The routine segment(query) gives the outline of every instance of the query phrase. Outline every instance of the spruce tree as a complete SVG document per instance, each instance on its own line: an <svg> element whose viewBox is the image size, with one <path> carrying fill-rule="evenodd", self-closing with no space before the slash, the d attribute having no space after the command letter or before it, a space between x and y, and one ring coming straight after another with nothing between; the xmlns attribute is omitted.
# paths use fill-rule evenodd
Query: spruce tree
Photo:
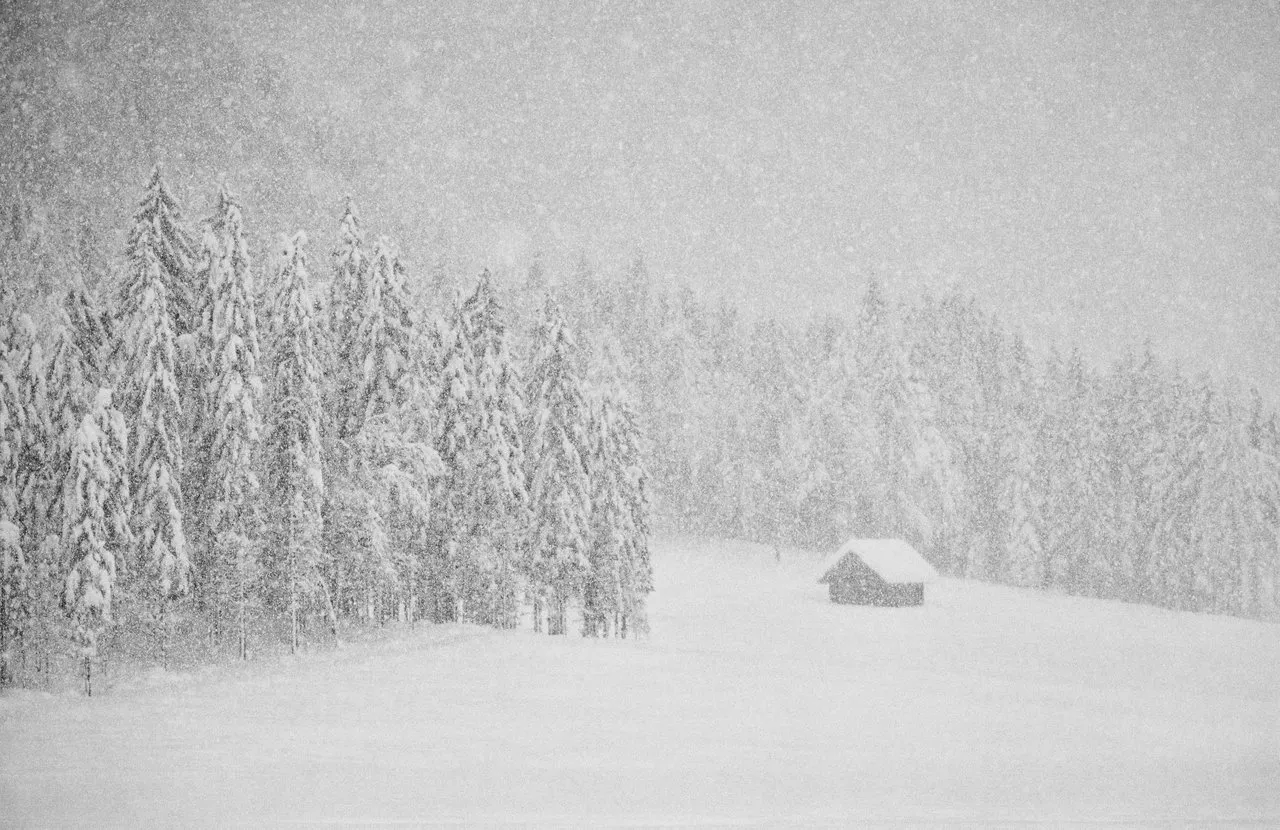
<svg viewBox="0 0 1280 830"><path fill-rule="evenodd" d="M368 304L370 260L364 246L364 234L353 202L348 198L339 228L339 245L334 254L334 276L330 286L329 311L329 325L333 347L333 377L329 411L334 423L334 437L347 438L357 433L362 414L357 393L364 367L358 356L358 336L363 324L362 318Z"/></svg>
<svg viewBox="0 0 1280 830"><path fill-rule="evenodd" d="M404 617L416 603L417 576L425 570L421 562L430 496L430 480L439 473L439 461L430 443L428 393L420 351L420 334L410 312L412 305L405 283L405 270L389 240L380 237L367 261L358 245L358 228L351 213L344 220L345 253L338 259L350 291L360 291L357 297L340 290L334 305L346 310L335 321L335 331L346 329L349 341L336 351L335 378L348 392L332 406L337 419L329 444L330 469L342 471L331 487L329 502L330 524L337 523L329 537L339 567L348 578L347 605L360 609L361 616L380 622L391 608Z"/></svg>
<svg viewBox="0 0 1280 830"><path fill-rule="evenodd" d="M182 218L180 205L164 181L158 165L151 172L130 233L127 250L131 265L130 279L126 282L124 296L126 306L131 304L129 298L138 296L138 280L143 272L148 251L155 258L160 282L164 285L168 299L168 312L175 337L181 337L189 332L195 324L196 298L193 282L194 244Z"/></svg>
<svg viewBox="0 0 1280 830"><path fill-rule="evenodd" d="M381 236L374 247L365 284L355 356L361 369L357 394L360 454L374 493L379 493L381 520L394 553L372 559L376 571L386 575L381 588L384 597L394 594L401 616L408 613L409 596L423 567L420 544L429 516L431 482L442 470L431 440L429 381L422 373L430 367L421 360L421 333L411 313L412 303L405 281L405 269L391 242Z"/></svg>
<svg viewBox="0 0 1280 830"><path fill-rule="evenodd" d="M292 651L300 648L300 618L318 597L327 597L322 575L322 549L324 480L322 470L320 427L322 415L320 359L316 325L313 319L304 235L300 232L284 241L272 307L271 334L270 421L264 447L267 491L270 503L270 541L272 581L277 588L277 604L289 612ZM336 622L331 613L329 622L336 635Z"/></svg>
<svg viewBox="0 0 1280 830"><path fill-rule="evenodd" d="M449 474L441 484L441 505L435 516L436 564L439 617L455 619L460 606L472 619L504 627L516 624L517 560L516 540L526 531L528 506L524 477L524 453L521 435L524 407L520 378L506 344L506 328L489 273L484 271L474 291L455 313L442 362L441 395L438 405L437 451Z"/></svg>
<svg viewBox="0 0 1280 830"><path fill-rule="evenodd" d="M185 535L182 490L183 453L182 412L176 366L176 340L168 304L169 297L158 258L146 249L141 260L132 264L140 270L129 277L137 293L129 298L122 334L126 359L124 366L125 397L123 409L130 425L131 475L133 487L133 526L141 565L148 580L144 592L162 622L168 601L188 592L191 564Z"/></svg>
<svg viewBox="0 0 1280 830"><path fill-rule="evenodd" d="M591 504L590 480L587 472L589 415L578 364L577 346L556 301L548 298L537 330L526 395L528 416L524 443L532 526L525 571L534 604L535 630L540 627L542 606L550 600L549 634L566 634L566 604L586 587L588 541Z"/></svg>
<svg viewBox="0 0 1280 830"><path fill-rule="evenodd" d="M214 594L219 609L231 609L237 631L239 657L247 660L249 615L254 598L259 542L259 483L254 467L261 438L259 407L261 392L259 345L252 274L239 205L224 185L219 191L217 212L211 223L218 291L213 307L213 361L210 394L213 437L210 447L210 464L206 501L209 512L209 527L214 550L212 560Z"/></svg>
<svg viewBox="0 0 1280 830"><path fill-rule="evenodd" d="M616 393L606 392L595 396L591 409L591 499L588 585L584 602L583 633L589 636L608 636L611 622L615 636L626 637L628 632L646 632L645 600L653 588L653 577L648 545L650 529L647 477L642 458L641 436L633 415Z"/></svg>
<svg viewBox="0 0 1280 830"><path fill-rule="evenodd" d="M355 334L359 327L369 267L364 245L364 235L353 202L348 198L339 226L339 245L333 252L334 271L321 321L324 335L321 339L321 360L325 382L322 387L324 418L321 425L323 446L323 465L329 485L326 489L324 508L325 547L334 602L345 613L349 579L358 571L365 542L361 529L368 521L371 510L363 484L354 478L357 462L352 444L360 410L356 397L361 369L356 357Z"/></svg>
<svg viewBox="0 0 1280 830"><path fill-rule="evenodd" d="M3 596L0 612L0 638L6 642L0 649L0 682L4 682L13 661L24 660L37 619L38 557L54 490L45 475L53 442L44 372L43 350L30 317L10 307L0 321L0 435L0 458L4 468L0 482L0 521L9 521L16 536L5 548L5 563L0 571L0 592Z"/></svg>
<svg viewBox="0 0 1280 830"><path fill-rule="evenodd" d="M27 634L39 651L37 668L46 667L57 646L57 609L65 565L61 537L66 511L74 447L82 420L90 413L96 392L107 379L106 358L111 347L110 317L97 308L82 288L69 291L60 309L49 359L46 363L44 383L47 395L47 431L39 500L28 512L37 543L29 558L29 588L36 610L35 627Z"/></svg>
<svg viewBox="0 0 1280 830"><path fill-rule="evenodd" d="M22 545L18 464L25 444L26 413L23 408L15 364L22 359L16 351L12 329L14 321L7 308L0 311L0 365L0 686L8 685L12 680L13 665L29 611L27 600L27 567Z"/></svg>
<svg viewBox="0 0 1280 830"><path fill-rule="evenodd" d="M441 343L439 396L435 405L438 420L434 446L444 465L445 474L439 485L439 492L432 518L432 537L435 547L433 560L428 565L431 616L436 623L456 620L465 567L456 541L464 531L467 491L467 468L473 444L469 420L475 382L470 351L462 324L460 307L455 307L450 322L437 321L437 336Z"/></svg>
<svg viewBox="0 0 1280 830"><path fill-rule="evenodd" d="M1016 585L1030 585L1035 583L1042 555L1040 535L1042 520L1039 496L1034 489L1037 458L1034 440L1038 425L1037 412L1039 404L1031 365L1021 335L1015 335L1012 346L1006 390L1007 403L998 426L998 450L1002 459L1002 469L1006 471L999 495L999 515L1004 524L1002 532L1004 570L1000 575L1001 579Z"/></svg>
<svg viewBox="0 0 1280 830"><path fill-rule="evenodd" d="M102 629L112 621L112 603L120 570L125 566L122 554L131 546L127 432L122 414L114 409L111 390L103 389L97 393L91 410L83 419L76 435L64 498L66 506L62 531L62 548L67 558L61 603L73 620L73 636L84 666L87 691L91 694L91 668Z"/></svg>
<svg viewBox="0 0 1280 830"><path fill-rule="evenodd" d="M17 654L22 647L31 614L31 604L29 596L27 563L21 546L21 532L18 526L6 518L0 518L0 689L14 683L15 665L18 661ZM0 418L5 418L4 404L0 402ZM0 440L0 454L7 449Z"/></svg>

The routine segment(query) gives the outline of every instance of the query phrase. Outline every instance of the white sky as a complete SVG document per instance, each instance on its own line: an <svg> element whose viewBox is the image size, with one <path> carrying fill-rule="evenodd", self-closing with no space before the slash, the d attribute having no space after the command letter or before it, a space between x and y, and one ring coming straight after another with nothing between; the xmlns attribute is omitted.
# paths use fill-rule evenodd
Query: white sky
<svg viewBox="0 0 1280 830"><path fill-rule="evenodd" d="M1280 388L1280 244L1280 11L1275 3L1047 3L1037 4L767 3L600 4L303 2L173 10L53 2L5 45L12 77L33 77L25 117L9 106L11 146L34 145L39 170L61 166L137 186L157 156L197 198L225 171L266 238L296 222L326 241L347 191L356 196L369 223L392 232L424 266L441 248L462 265L522 268L536 249L563 271L584 251L604 267L615 267L642 250L658 277L726 290L756 308L840 308L876 272L900 296L958 281L1041 343L1053 335L1103 358L1150 336L1167 356ZM121 139L119 151L102 158L103 123Z"/></svg>

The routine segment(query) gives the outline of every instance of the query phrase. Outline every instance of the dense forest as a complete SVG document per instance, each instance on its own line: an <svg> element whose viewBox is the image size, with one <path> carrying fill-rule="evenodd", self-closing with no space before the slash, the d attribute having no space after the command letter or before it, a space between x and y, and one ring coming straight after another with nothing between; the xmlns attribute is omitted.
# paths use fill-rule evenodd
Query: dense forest
<svg viewBox="0 0 1280 830"><path fill-rule="evenodd" d="M148 638L150 657L165 664L171 649L197 640L244 658L265 638L299 648L308 640L338 635L340 623L430 620L515 627L527 602L535 629L567 634L571 606L581 611L583 636L621 636L646 626L643 600L652 587L646 476L637 421L613 377L588 363L554 298L547 298L518 338L488 273L432 315L409 288L407 269L385 236L370 244L351 203L340 218L327 291L313 288L305 233L292 234L260 268L248 249L240 205L224 186L197 236L157 170L144 190L123 260L106 276L59 270L70 290L45 297L30 292L33 269L65 267L68 261L21 233L8 239L0 343L0 545L3 549L0 682L34 681L74 645L89 685L104 633L122 629Z"/></svg>
<svg viewBox="0 0 1280 830"><path fill-rule="evenodd" d="M1020 335L960 293L893 302L872 278L857 309L835 309L798 323L747 314L729 304L702 301L686 290L669 296L651 291L641 261L615 282L594 277L585 266L568 279L575 317L592 342L613 342L654 447L651 462L660 517L672 528L809 548L831 548L850 535L907 537L945 574L1175 608L1259 617L1275 616L1280 568L1280 423L1262 395L1221 388L1210 376L1187 378L1145 346L1104 367L1090 366L1075 347L1033 355Z"/></svg>
<svg viewBox="0 0 1280 830"><path fill-rule="evenodd" d="M1105 367L1089 365L1076 347L1033 355L1020 336L963 294L893 299L871 278L857 306L791 320L653 281L642 258L612 274L583 259L569 274L550 274L538 257L519 275L461 274L443 262L405 263L386 236L371 242L349 201L323 254L296 232L269 254L250 252L239 203L223 186L198 234L157 172L146 187L122 258L53 248L17 202L5 227L0 416L5 678L31 677L70 641L88 658L112 619L152 632L159 659L182 632L201 631L214 646L247 655L255 636L291 643L337 635L340 623L425 619L516 626L523 607L552 634L567 632L569 608L580 609L583 634L606 635L644 627L644 596L653 586L646 544L651 526L818 550L852 535L907 537L946 574L1174 608L1258 617L1275 616L1280 562L1280 423L1260 393L1225 389L1208 376L1188 378L1146 346Z"/></svg>

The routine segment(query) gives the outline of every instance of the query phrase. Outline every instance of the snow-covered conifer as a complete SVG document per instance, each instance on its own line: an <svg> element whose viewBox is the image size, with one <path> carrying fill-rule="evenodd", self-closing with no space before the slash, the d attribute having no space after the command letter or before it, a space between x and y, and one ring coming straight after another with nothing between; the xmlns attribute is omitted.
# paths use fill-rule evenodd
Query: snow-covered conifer
<svg viewBox="0 0 1280 830"><path fill-rule="evenodd" d="M532 526L526 571L529 591L534 598L535 629L540 625L542 604L549 600L548 634L566 634L566 604L586 587L591 490L587 467L590 415L580 375L576 343L555 300L547 299L537 331L526 396L528 419L524 443Z"/></svg>
<svg viewBox="0 0 1280 830"><path fill-rule="evenodd" d="M49 355L44 367L45 407L45 432L38 498L31 501L27 509L31 540L28 583L38 619L29 635L46 660L57 646L56 615L65 565L61 540L69 490L66 484L72 470L72 455L81 423L92 407L96 392L107 379L106 359L111 345L111 330L108 317L96 307L83 289L76 288L68 292L60 309Z"/></svg>
<svg viewBox="0 0 1280 830"><path fill-rule="evenodd" d="M514 625L516 596L516 538L523 533L527 519L527 496L524 480L524 454L520 431L525 410L519 376L506 344L506 328L488 271L482 274L476 288L454 315L441 363L443 369L438 406L437 451L449 473L441 486L441 504L435 519L439 550L436 581L438 618L453 619L461 603L472 618L502 626Z"/></svg>
<svg viewBox="0 0 1280 830"><path fill-rule="evenodd" d="M330 286L328 323L333 352L332 379L328 413L334 424L334 435L339 438L351 437L357 430L362 413L359 408L357 394L363 369L362 361L357 357L358 347L357 333L362 328L362 317L367 305L370 262L364 247L364 234L353 202L348 198L339 229L339 246L334 252L334 276Z"/></svg>
<svg viewBox="0 0 1280 830"><path fill-rule="evenodd" d="M47 528L45 522L57 485L46 477L47 464L55 438L51 421L43 345L37 335L33 321L28 314L15 314L7 326L9 332L0 348L12 374L16 398L18 435L14 445L16 452L11 461L23 549L29 553L37 549Z"/></svg>
<svg viewBox="0 0 1280 830"><path fill-rule="evenodd" d="M290 614L292 649L299 649L299 617L324 592L321 555L324 484L320 443L321 403L319 350L311 302L304 234L300 232L284 241L272 308L271 331L270 421L265 441L267 492L271 504L270 543L272 574L280 602Z"/></svg>
<svg viewBox="0 0 1280 830"><path fill-rule="evenodd" d="M211 223L215 243L218 292L213 307L213 359L209 399L212 414L209 475L205 498L213 547L212 565L215 600L220 608L234 609L240 658L248 658L248 615L254 596L259 538L259 483L254 466L261 439L259 408L261 393L259 345L252 274L239 205L224 185L219 191L217 212Z"/></svg>
<svg viewBox="0 0 1280 830"><path fill-rule="evenodd" d="M1002 534L1005 550L1002 559L1005 570L998 576L1015 584L1034 585L1042 556L1040 533L1043 521L1038 493L1034 491L1036 457L1035 436L1038 429L1039 402L1028 356L1021 336L1014 336L1006 392L1007 405L1000 421L998 437L1002 466L1006 473L1000 489L998 514L1005 523Z"/></svg>
<svg viewBox="0 0 1280 830"><path fill-rule="evenodd" d="M398 411L406 404L410 396L416 351L413 323L410 317L410 302L404 282L403 266L387 237L380 237L375 246L365 280L354 331L351 358L357 371L355 407L350 424L351 432L357 432L367 419Z"/></svg>
<svg viewBox="0 0 1280 830"><path fill-rule="evenodd" d="M84 417L76 435L66 487L62 545L67 561L61 602L73 619L75 641L85 662L87 683L91 658L96 655L98 635L110 620L118 573L124 566L122 554L132 543L129 522L128 438L123 415L114 409L111 390L103 389L97 393L91 411Z"/></svg>
<svg viewBox="0 0 1280 830"><path fill-rule="evenodd" d="M643 462L640 431L628 406L613 392L606 391L595 396L591 409L591 503L589 557L590 567L584 600L583 629L585 635L608 636L611 622L615 636L626 637L629 631L646 631L645 601L653 586L649 546L650 526L647 476Z"/></svg>
<svg viewBox="0 0 1280 830"><path fill-rule="evenodd" d="M133 524L141 566L145 569L151 594L161 610L165 602L188 591L191 565L184 528L182 485L183 455L182 412L176 366L176 339L168 304L169 296L158 258L148 249L140 261L132 263L142 271L130 276L136 291L123 324L125 393L122 407L130 425L131 473L135 514Z"/></svg>
<svg viewBox="0 0 1280 830"><path fill-rule="evenodd" d="M13 666L16 661L16 653L22 645L30 612L30 604L28 594L28 567L21 545L20 530L17 525L5 518L0 518L0 689L13 683ZM3 403L0 403L0 418L4 418ZM5 449L0 445L0 453Z"/></svg>
<svg viewBox="0 0 1280 830"><path fill-rule="evenodd" d="M130 266L122 294L122 306L129 311L142 297L141 283L147 279L148 257L154 257L160 280L168 296L168 312L175 337L180 337L188 332L194 324L195 298L193 287L194 250L191 236L184 224L179 203L167 186L157 165L152 171L130 232L127 251Z"/></svg>
<svg viewBox="0 0 1280 830"><path fill-rule="evenodd" d="M26 563L22 548L19 508L20 497L18 463L23 450L26 415L22 406L13 351L12 316L5 314L0 320L0 686L7 685L10 680L15 648L22 635L28 610L26 601L27 577Z"/></svg>

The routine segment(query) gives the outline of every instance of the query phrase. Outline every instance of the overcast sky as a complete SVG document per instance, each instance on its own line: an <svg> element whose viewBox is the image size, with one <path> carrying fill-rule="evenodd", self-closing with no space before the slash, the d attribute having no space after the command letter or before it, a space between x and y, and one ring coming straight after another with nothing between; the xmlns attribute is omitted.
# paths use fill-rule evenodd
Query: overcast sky
<svg viewBox="0 0 1280 830"><path fill-rule="evenodd" d="M484 262L522 267L536 249L565 266L583 251L608 267L642 251L659 277L723 288L755 308L839 309L876 273L901 297L957 282L1043 344L1051 335L1105 358L1150 336L1160 351L1193 369L1212 368L1280 387L1280 10L1275 2L961 3L466 3L224 4L213 9L143 6L146 26L123 26L113 4L60 4L70 24L42 26L51 46L40 54L56 96L128 95L92 86L95 62L130 55L150 96L160 102L178 87L194 106L159 107L147 123L169 137L212 129L233 151L175 158L163 139L152 150L188 181L202 185L284 145L296 164L317 147L304 189L286 199L260 179L239 182L249 219L267 222L310 199L299 215L324 239L346 190L357 196L371 222L383 219L419 259L446 244L472 268ZM292 120L275 125L262 113L245 130L221 132L218 113L231 113L264 74L283 77ZM50 133L64 157L78 140L91 147L94 130L74 130L75 107L49 117L72 126ZM323 130L334 123L348 140L339 154L370 153L376 163L342 171ZM246 71L226 70L227 49ZM222 60L207 83L190 81Z"/></svg>

